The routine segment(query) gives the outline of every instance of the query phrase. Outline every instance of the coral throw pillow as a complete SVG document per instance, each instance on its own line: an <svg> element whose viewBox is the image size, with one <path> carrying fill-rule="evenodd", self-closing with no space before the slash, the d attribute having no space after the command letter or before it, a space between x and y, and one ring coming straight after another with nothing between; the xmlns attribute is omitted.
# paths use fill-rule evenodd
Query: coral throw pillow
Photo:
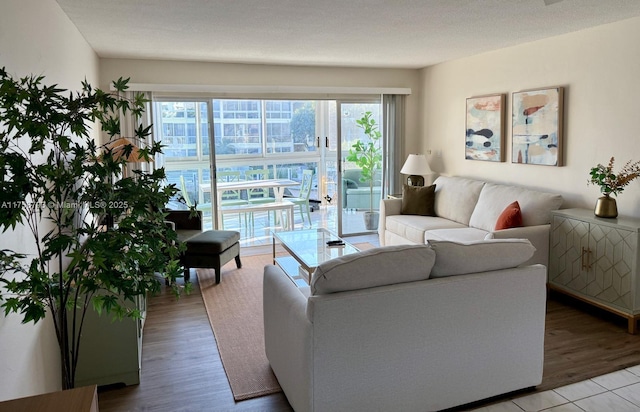
<svg viewBox="0 0 640 412"><path fill-rule="evenodd" d="M500 215L496 223L495 230L500 230L512 228L517 227L521 227L523 223L521 211L518 201L514 201L514 202L507 206Z"/></svg>

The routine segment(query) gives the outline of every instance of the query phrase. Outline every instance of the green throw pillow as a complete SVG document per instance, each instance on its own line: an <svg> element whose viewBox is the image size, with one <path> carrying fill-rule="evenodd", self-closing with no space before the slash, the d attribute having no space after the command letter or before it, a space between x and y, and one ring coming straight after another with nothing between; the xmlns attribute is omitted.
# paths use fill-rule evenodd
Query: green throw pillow
<svg viewBox="0 0 640 412"><path fill-rule="evenodd" d="M410 186L406 184L403 187L402 204L401 213L403 214L429 216L436 216L434 204L435 200L435 191L436 185L434 184L430 186Z"/></svg>

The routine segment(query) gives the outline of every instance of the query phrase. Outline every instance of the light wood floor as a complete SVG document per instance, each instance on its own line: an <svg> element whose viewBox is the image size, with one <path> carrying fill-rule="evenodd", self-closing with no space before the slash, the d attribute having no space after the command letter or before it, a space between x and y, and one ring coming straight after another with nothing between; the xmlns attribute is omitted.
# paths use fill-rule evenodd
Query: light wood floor
<svg viewBox="0 0 640 412"><path fill-rule="evenodd" d="M142 372L140 385L120 388L99 388L99 407L101 412L120 411L185 411L292 411L282 393L236 403L233 399L218 353L214 338L197 285L197 278L193 276L196 288L191 295L182 297L176 304L172 295L167 292L150 299L146 324L144 330ZM568 300L555 294L550 294L547 312L544 376L542 384L535 391L541 391L557 387L568 379L575 382L635 365L640 364L640 335L630 335L626 333L626 321L622 320L598 310L593 310L578 302Z"/></svg>

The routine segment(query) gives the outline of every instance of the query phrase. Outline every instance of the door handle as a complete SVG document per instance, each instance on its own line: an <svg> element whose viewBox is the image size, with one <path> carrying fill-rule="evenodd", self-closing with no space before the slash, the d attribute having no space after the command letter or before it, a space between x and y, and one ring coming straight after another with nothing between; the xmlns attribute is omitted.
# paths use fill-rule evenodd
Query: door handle
<svg viewBox="0 0 640 412"><path fill-rule="evenodd" d="M590 249L586 249L582 246L581 261L581 268L587 270L591 269L590 259L592 252Z"/></svg>
<svg viewBox="0 0 640 412"><path fill-rule="evenodd" d="M318 135L316 138L316 147L318 147L319 149L320 145L320 138Z"/></svg>
<svg viewBox="0 0 640 412"><path fill-rule="evenodd" d="M328 137L325 137L325 146L328 150L329 146L329 141Z"/></svg>

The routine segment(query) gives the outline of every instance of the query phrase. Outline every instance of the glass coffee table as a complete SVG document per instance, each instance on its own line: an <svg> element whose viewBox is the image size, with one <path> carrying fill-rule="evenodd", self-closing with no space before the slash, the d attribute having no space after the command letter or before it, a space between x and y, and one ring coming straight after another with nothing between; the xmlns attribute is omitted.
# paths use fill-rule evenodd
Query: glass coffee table
<svg viewBox="0 0 640 412"><path fill-rule="evenodd" d="M301 230L272 232L273 250L273 260L292 280L298 287L310 285L311 276L318 265L327 260L359 252L357 248L328 230L323 228ZM281 245L291 256L276 256L276 245ZM333 240L342 240L345 245L335 246L330 246L326 243Z"/></svg>

